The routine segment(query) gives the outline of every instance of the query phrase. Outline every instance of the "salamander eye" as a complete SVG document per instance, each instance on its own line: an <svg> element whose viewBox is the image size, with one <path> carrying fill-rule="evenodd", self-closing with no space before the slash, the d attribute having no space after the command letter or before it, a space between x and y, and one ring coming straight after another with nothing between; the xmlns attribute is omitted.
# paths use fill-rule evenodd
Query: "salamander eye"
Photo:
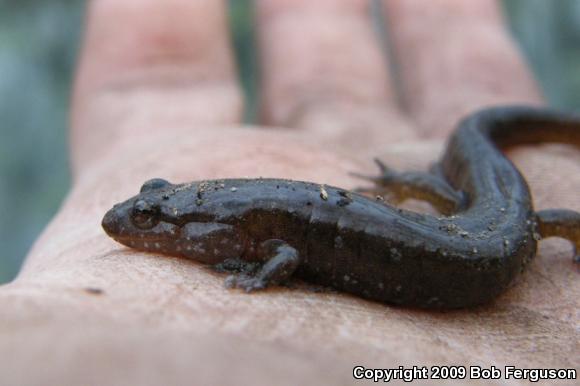
<svg viewBox="0 0 580 386"><path fill-rule="evenodd" d="M152 204L142 199L135 201L133 207L131 219L135 226L141 229L150 229L154 227L159 221L158 215L159 211L158 206Z"/></svg>
<svg viewBox="0 0 580 386"><path fill-rule="evenodd" d="M147 192L152 190L162 188L171 185L169 181L159 178L155 178L147 181L143 184L140 190L140 193Z"/></svg>

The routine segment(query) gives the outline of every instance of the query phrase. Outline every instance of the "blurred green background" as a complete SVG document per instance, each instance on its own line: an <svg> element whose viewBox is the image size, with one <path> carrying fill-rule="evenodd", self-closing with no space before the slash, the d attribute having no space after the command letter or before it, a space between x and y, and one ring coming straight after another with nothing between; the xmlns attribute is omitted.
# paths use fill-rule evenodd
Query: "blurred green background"
<svg viewBox="0 0 580 386"><path fill-rule="evenodd" d="M0 0L0 283L11 280L16 274L25 255L34 240L56 211L69 187L66 134L68 99L81 32L84 3L76 0ZM504 0L503 4L512 30L542 85L550 104L564 108L575 109L580 96L580 0L547 1L543 0ZM230 0L230 15L232 36L238 59L242 81L249 100L256 101L256 59L252 27L252 14L249 0ZM255 103L251 103L247 116L250 121L255 114Z"/></svg>

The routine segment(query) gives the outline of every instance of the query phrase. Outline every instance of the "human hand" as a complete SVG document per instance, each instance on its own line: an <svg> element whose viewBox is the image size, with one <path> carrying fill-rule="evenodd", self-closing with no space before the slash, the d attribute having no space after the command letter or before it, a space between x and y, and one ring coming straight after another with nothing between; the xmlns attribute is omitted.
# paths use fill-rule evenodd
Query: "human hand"
<svg viewBox="0 0 580 386"><path fill-rule="evenodd" d="M565 243L542 242L540 253L516 285L493 304L473 310L434 313L373 303L344 294L280 288L249 295L223 288L224 278L191 261L128 250L107 237L99 226L103 214L113 204L135 194L144 180L159 176L174 182L231 177L279 177L306 180L350 188L360 183L347 175L353 171L370 171L372 157L377 156L398 169L423 168L436 159L449 132L461 115L491 103L540 103L536 85L508 37L495 1L384 1L393 47L390 59L398 61L400 89L396 91L373 31L366 1L337 1L274 0L257 2L262 78L263 127L241 126L242 101L227 37L224 3L217 1L100 0L90 3L86 37L73 99L71 146L74 185L62 209L33 248L18 279L0 290L6 345L0 349L2 365L11 383L106 384L121 382L139 384L227 384L342 384L351 382L353 366L380 367L480 364L487 366L572 367L578 354L577 330L580 286ZM563 154L561 148L519 149L510 153L530 181L537 206L580 209L574 198L580 186L580 169L576 153Z"/></svg>

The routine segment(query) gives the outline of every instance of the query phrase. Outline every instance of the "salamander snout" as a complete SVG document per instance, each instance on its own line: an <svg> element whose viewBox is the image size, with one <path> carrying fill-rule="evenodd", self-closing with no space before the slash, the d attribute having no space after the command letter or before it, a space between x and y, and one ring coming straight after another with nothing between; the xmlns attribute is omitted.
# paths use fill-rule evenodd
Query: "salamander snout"
<svg viewBox="0 0 580 386"><path fill-rule="evenodd" d="M120 217L118 213L116 208L111 208L105 215L102 220L101 224L106 233L110 236L118 235L121 227L120 222Z"/></svg>

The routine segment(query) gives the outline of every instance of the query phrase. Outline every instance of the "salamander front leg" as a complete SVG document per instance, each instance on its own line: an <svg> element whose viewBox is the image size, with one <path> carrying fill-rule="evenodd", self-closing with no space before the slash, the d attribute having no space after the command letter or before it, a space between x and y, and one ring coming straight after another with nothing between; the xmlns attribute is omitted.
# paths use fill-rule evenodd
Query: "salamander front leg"
<svg viewBox="0 0 580 386"><path fill-rule="evenodd" d="M375 163L379 166L380 172L378 176L369 176L354 174L356 176L373 182L375 186L371 188L367 188L357 189L357 191L365 193L382 194L386 194L392 202L398 203L411 198L428 202L434 206L438 211L444 214L451 214L458 211L466 205L466 197L464 193L456 190L441 176L437 173L415 172L396 172L385 165L382 161L375 159Z"/></svg>
<svg viewBox="0 0 580 386"><path fill-rule="evenodd" d="M259 247L257 252L259 258L265 262L261 269L253 276L245 274L232 275L227 278L225 284L229 288L240 288L248 292L256 290L260 290L272 285L283 283L290 278L300 264L301 260L296 249L292 247L282 240L269 240L262 243Z"/></svg>
<svg viewBox="0 0 580 386"><path fill-rule="evenodd" d="M543 210L536 213L538 221L540 234L543 238L553 236L567 239L573 243L574 262L580 263L580 213L566 209L550 209L548 210Z"/></svg>

